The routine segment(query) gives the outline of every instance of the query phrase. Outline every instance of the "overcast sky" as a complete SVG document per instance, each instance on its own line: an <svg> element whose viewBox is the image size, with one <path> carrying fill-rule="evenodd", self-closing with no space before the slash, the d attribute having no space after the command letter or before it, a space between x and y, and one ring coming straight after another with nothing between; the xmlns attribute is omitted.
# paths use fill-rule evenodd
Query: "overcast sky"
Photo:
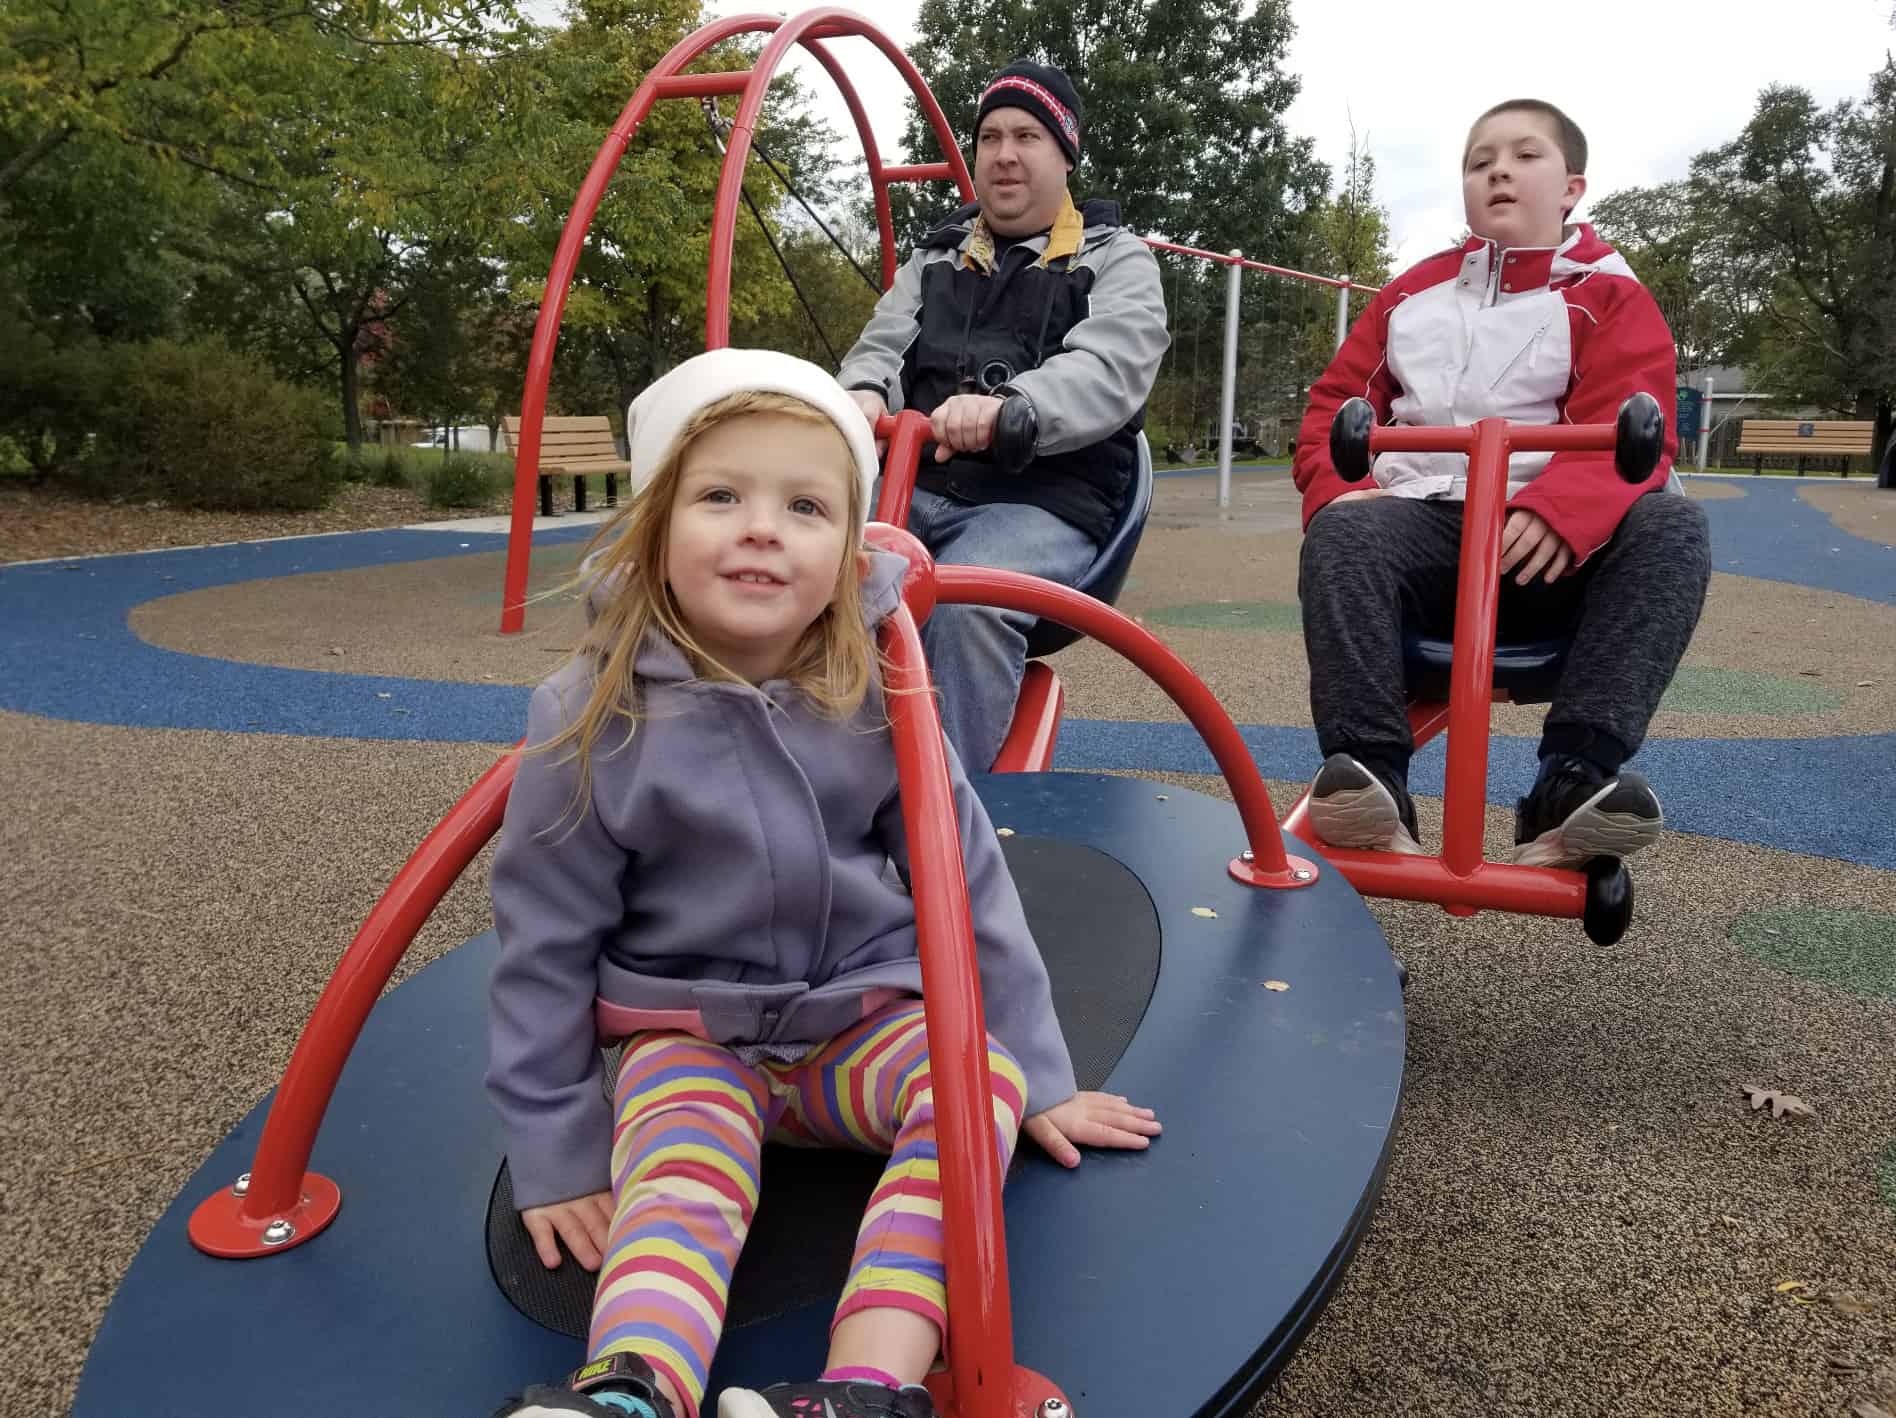
<svg viewBox="0 0 1896 1418"><path fill-rule="evenodd" d="M1683 177L1693 154L1734 137L1752 112L1759 89L1773 81L1803 85L1823 103L1866 93L1868 77L1896 42L1889 20L1894 0L1728 0L1713 6L1679 0L1595 0L1479 8L1460 0L1291 0L1297 31L1285 66L1303 85L1287 116L1291 132L1315 138L1319 154L1340 173L1352 124L1377 161L1377 195L1389 213L1399 269L1452 241L1462 229L1458 174L1461 145L1472 117L1494 102L1519 95L1546 98L1566 110L1589 136L1589 196ZM870 110L885 162L901 150L904 86L865 40L835 45ZM877 0L854 7L905 46L914 38L915 0ZM826 74L805 60L809 83L832 127L854 132ZM711 13L794 12L807 7L755 0L708 0ZM556 0L529 4L542 19L558 15ZM959 127L969 116L948 115Z"/></svg>

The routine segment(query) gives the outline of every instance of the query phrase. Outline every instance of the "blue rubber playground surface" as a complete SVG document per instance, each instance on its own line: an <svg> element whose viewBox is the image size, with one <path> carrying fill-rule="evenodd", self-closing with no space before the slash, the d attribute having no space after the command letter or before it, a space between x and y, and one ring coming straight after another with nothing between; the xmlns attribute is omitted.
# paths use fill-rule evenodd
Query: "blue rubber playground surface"
<svg viewBox="0 0 1896 1418"><path fill-rule="evenodd" d="M181 653L143 641L127 623L136 607L161 597L248 582L502 551L504 535L399 529L0 567L0 659L12 668L0 683L0 708L52 718L129 727L441 742L510 743L522 730L529 687L282 668ZM1640 754L1640 767L1664 788L1669 823L1677 830L1896 870L1890 794L1872 787L1896 768L1896 733L1804 739L1651 739ZM1784 478L1743 483L1744 497L1708 500L1716 571L1824 590L1886 606L1896 605L1896 548L1845 533ZM1214 773L1210 755L1188 724L1072 719L1062 728L1056 768ZM1239 726L1266 777L1298 780L1316 759L1309 730L1262 723ZM1491 782L1510 784L1532 779L1535 741L1496 735ZM1439 740L1415 763L1413 787L1424 794L1440 793L1444 751ZM536 547L582 540L589 527L541 532Z"/></svg>

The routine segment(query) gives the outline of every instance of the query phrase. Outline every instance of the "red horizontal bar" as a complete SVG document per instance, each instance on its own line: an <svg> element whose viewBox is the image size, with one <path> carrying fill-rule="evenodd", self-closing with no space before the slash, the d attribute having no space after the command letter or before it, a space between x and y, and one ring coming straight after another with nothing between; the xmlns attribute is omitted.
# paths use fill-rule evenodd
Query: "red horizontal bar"
<svg viewBox="0 0 1896 1418"><path fill-rule="evenodd" d="M1439 858L1386 852L1335 849L1325 846L1322 852L1361 895L1473 907L1553 917L1580 917L1585 907L1587 878L1580 872L1482 862L1467 877L1453 875Z"/></svg>
<svg viewBox="0 0 1896 1418"><path fill-rule="evenodd" d="M696 74L683 74L659 78L654 85L657 99L741 94L745 91L753 75L751 70Z"/></svg>
<svg viewBox="0 0 1896 1418"><path fill-rule="evenodd" d="M1268 264L1242 257L1169 242L1150 237L1144 237L1146 244L1153 248L1191 256L1225 265L1236 265L1242 268L1333 287L1361 291L1367 294L1377 293L1381 287L1357 283L1345 278L1332 278Z"/></svg>
<svg viewBox="0 0 1896 1418"><path fill-rule="evenodd" d="M1612 451L1616 439L1614 424L1531 426L1512 423L1506 432L1508 452ZM1371 435L1371 454L1393 451L1468 453L1473 444L1476 425L1430 426L1387 425L1375 428Z"/></svg>
<svg viewBox="0 0 1896 1418"><path fill-rule="evenodd" d="M884 182L909 181L954 180L954 173L950 164L946 162L923 164L893 165L880 169Z"/></svg>

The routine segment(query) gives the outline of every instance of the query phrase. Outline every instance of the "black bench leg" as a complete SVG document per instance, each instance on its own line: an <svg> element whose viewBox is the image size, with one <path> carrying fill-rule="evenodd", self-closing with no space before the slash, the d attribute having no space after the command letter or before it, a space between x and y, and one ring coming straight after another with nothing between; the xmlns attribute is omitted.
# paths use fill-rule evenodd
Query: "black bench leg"
<svg viewBox="0 0 1896 1418"><path fill-rule="evenodd" d="M1762 454L1758 454L1754 456L1754 475L1761 475L1762 465Z"/></svg>
<svg viewBox="0 0 1896 1418"><path fill-rule="evenodd" d="M554 516L552 484L550 476L542 473L538 478L539 489L540 515L547 517Z"/></svg>
<svg viewBox="0 0 1896 1418"><path fill-rule="evenodd" d="M574 509L576 513L583 513L587 511L587 491L585 474L574 476Z"/></svg>
<svg viewBox="0 0 1896 1418"><path fill-rule="evenodd" d="M1804 476L1806 459L1800 456L1796 462L1796 475L1800 478Z"/></svg>
<svg viewBox="0 0 1896 1418"><path fill-rule="evenodd" d="M609 508L616 507L618 502L617 489L617 478L615 473L606 473L605 478L605 505Z"/></svg>

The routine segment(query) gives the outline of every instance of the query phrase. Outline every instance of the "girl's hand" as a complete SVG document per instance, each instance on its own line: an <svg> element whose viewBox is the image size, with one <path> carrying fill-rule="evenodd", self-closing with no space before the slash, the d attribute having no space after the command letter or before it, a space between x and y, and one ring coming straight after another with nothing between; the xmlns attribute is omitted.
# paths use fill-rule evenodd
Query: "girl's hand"
<svg viewBox="0 0 1896 1418"><path fill-rule="evenodd" d="M561 1260L556 1239L563 1240L569 1252L589 1272L599 1270L607 1242L613 1210L611 1192L601 1191L562 1202L523 1209L521 1215L540 1259L547 1269L557 1268Z"/></svg>
<svg viewBox="0 0 1896 1418"><path fill-rule="evenodd" d="M1081 1157L1075 1145L1142 1150L1163 1130L1152 1109L1133 1106L1124 1096L1082 1091L1063 1102L1025 1120L1024 1131L1060 1164L1069 1168L1078 1167Z"/></svg>
<svg viewBox="0 0 1896 1418"><path fill-rule="evenodd" d="M1535 512L1520 508L1509 514L1503 530L1499 574L1502 579L1518 564L1522 567L1515 579L1518 585L1526 586L1544 569L1546 582L1551 583L1570 570L1574 560L1573 550L1548 523Z"/></svg>
<svg viewBox="0 0 1896 1418"><path fill-rule="evenodd" d="M1386 490L1378 485L1354 490L1341 494L1332 500L1332 503L1338 503L1367 500L1385 497L1392 495Z"/></svg>

